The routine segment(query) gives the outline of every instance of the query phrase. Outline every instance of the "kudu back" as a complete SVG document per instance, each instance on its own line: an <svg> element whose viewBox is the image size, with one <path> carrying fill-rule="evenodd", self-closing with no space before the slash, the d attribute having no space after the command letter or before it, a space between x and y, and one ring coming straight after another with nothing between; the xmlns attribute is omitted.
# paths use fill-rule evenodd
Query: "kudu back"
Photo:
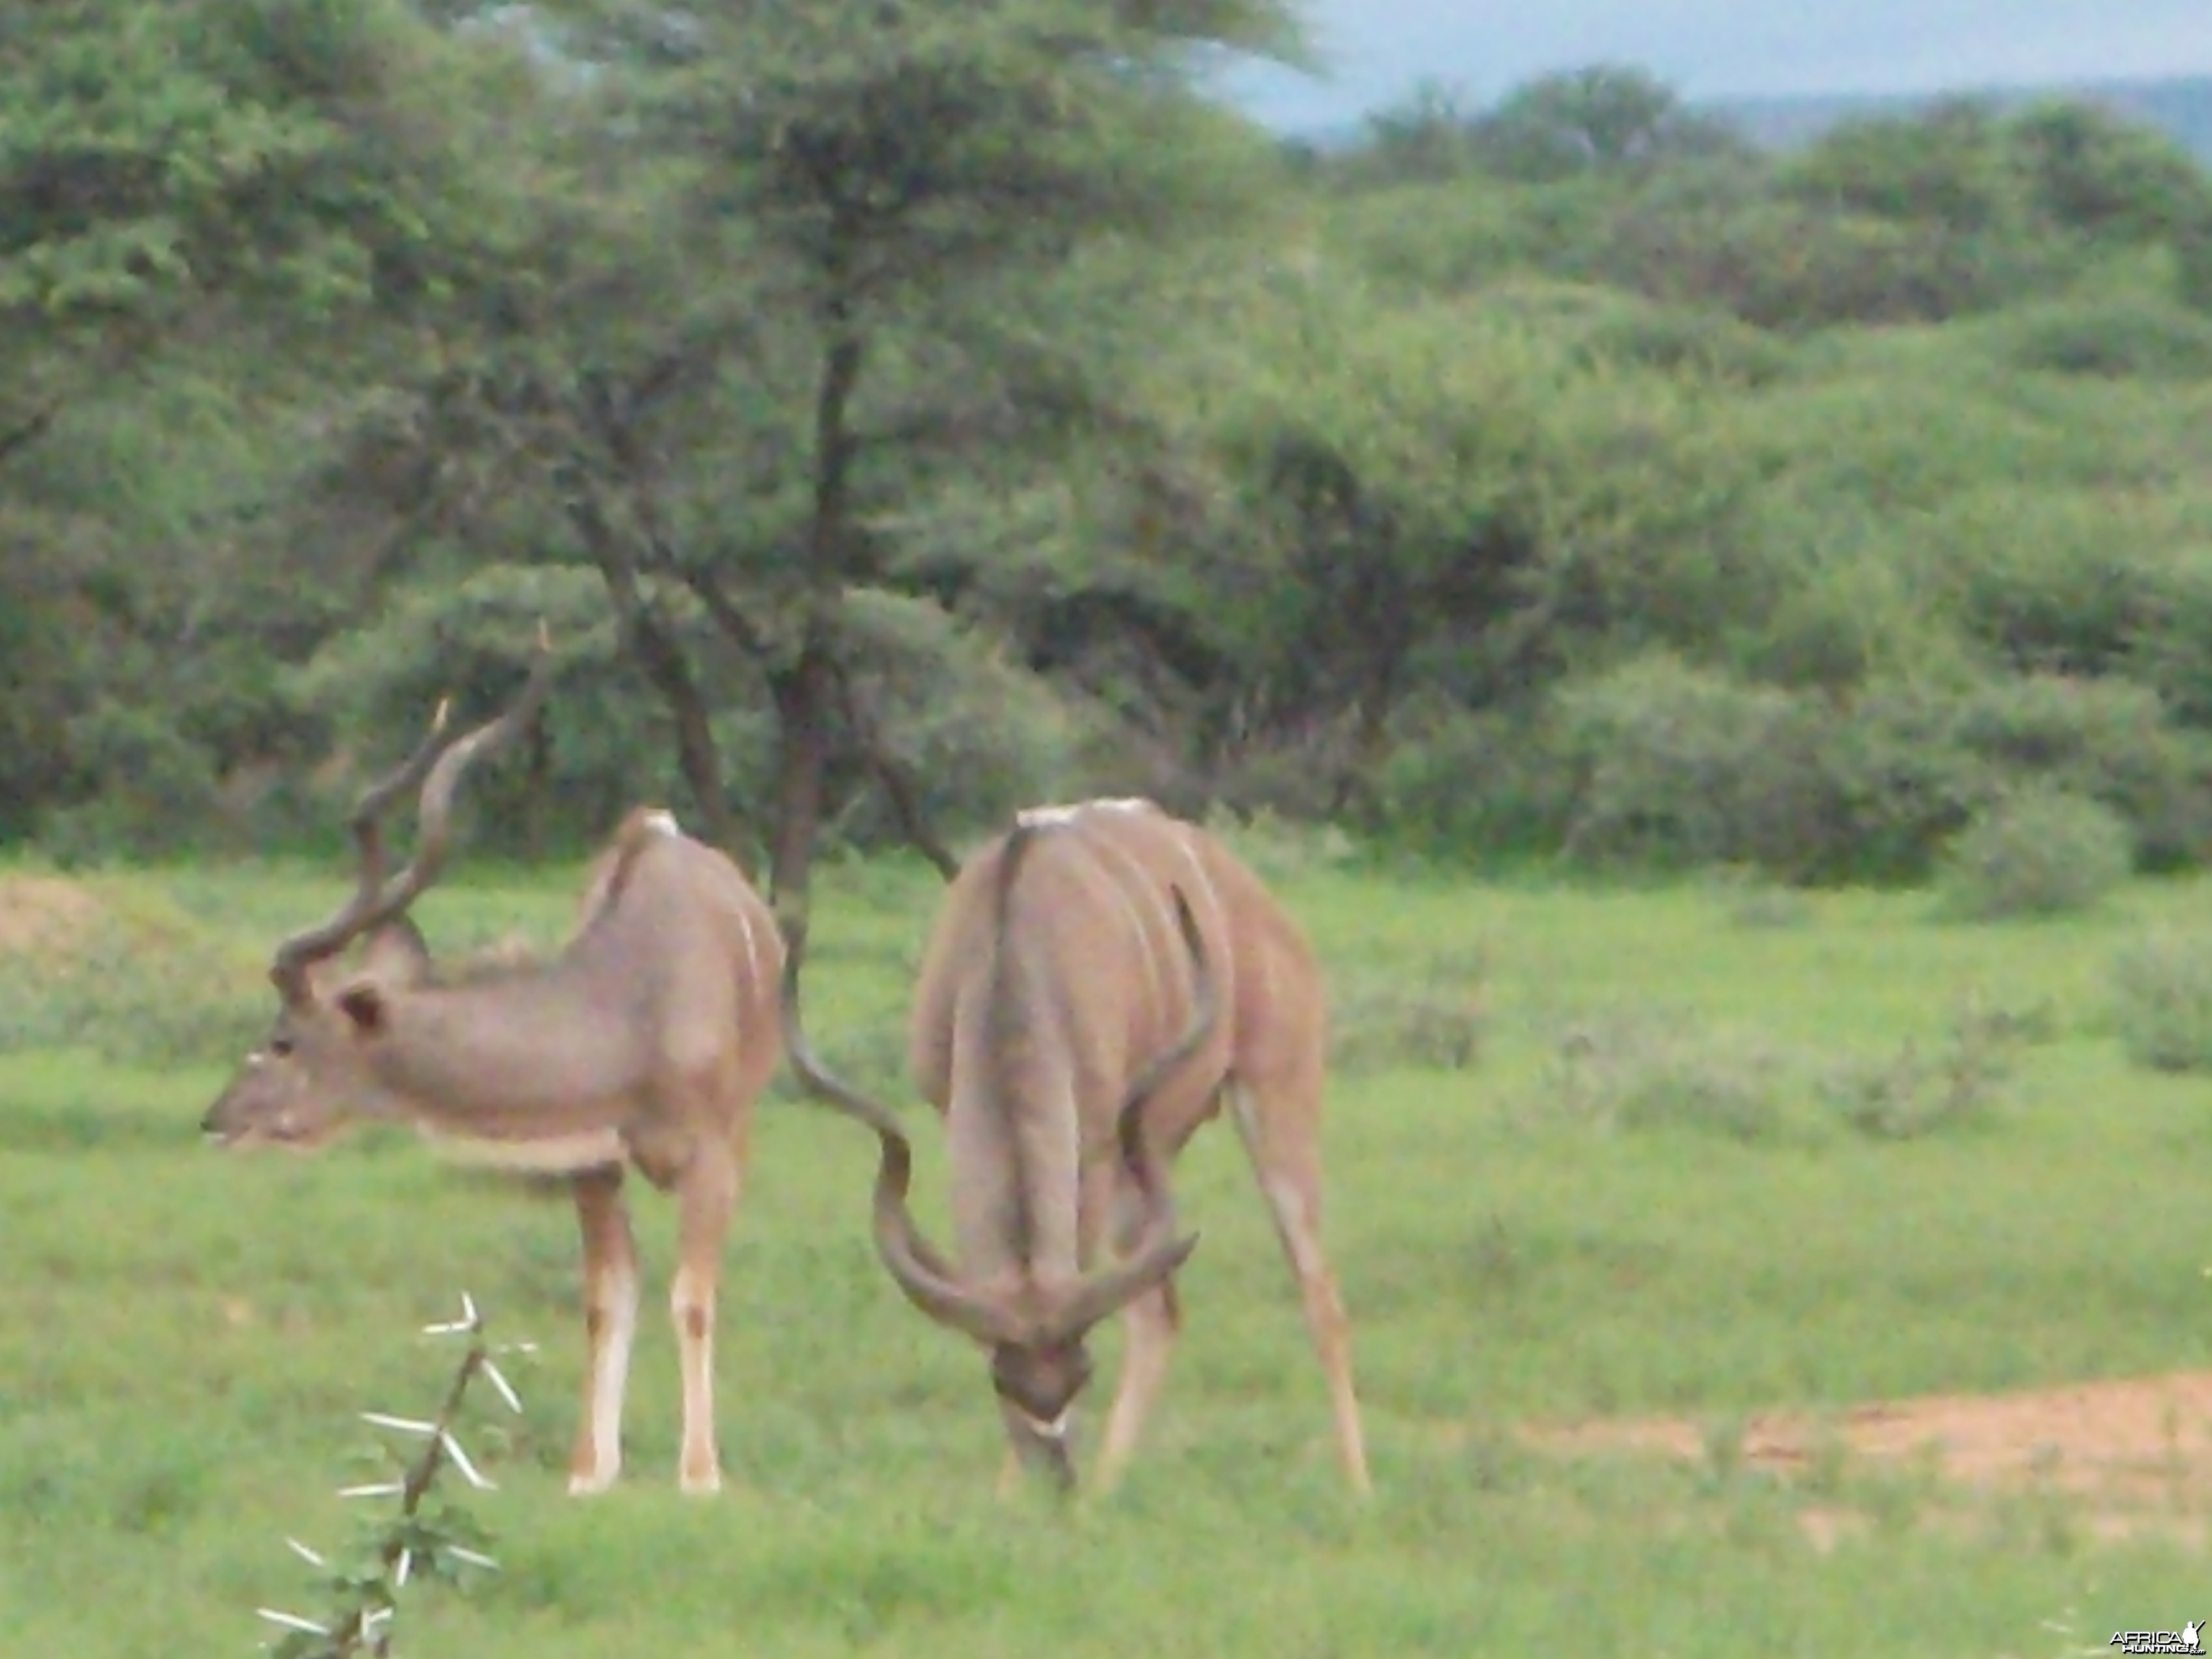
<svg viewBox="0 0 2212 1659"><path fill-rule="evenodd" d="M359 865L355 894L334 917L280 944L270 973L280 999L276 1023L204 1118L203 1130L220 1145L315 1147L354 1120L403 1121L469 1161L568 1179L581 1229L587 1357L569 1491L595 1492L614 1483L622 1465L621 1423L640 1297L639 1264L623 1185L629 1167L678 1200L679 1255L670 1298L681 1354L684 1425L678 1480L686 1492L714 1492L721 1478L714 1417L714 1328L722 1250L745 1169L751 1108L782 1059L776 1004L783 946L772 915L735 864L655 809L633 811L591 866L574 933L550 959L442 976L407 913L443 866L455 790L471 762L510 743L544 702L551 674L548 652L514 707L459 739L444 734L444 711L415 757L363 794L352 818ZM419 847L413 862L387 879L379 819L394 799L421 785Z"/></svg>
<svg viewBox="0 0 2212 1659"><path fill-rule="evenodd" d="M946 892L922 958L909 1029L909 1061L922 1094L945 1118L951 1167L952 1260L922 1238L908 1207L912 1147L891 1109L838 1080L808 1046L799 1012L802 931L792 927L783 994L787 1051L808 1091L873 1128L880 1145L874 1228L884 1264L916 1307L984 1346L1012 1452L1006 1478L1030 1463L1072 1487L1071 1408L1091 1374L1085 1339L1101 1319L1121 1310L1128 1341L1097 1470L1103 1488L1122 1474L1161 1387L1181 1317L1172 1276L1197 1242L1176 1231L1167 1170L1194 1132L1227 1102L1295 1275L1330 1393L1340 1460L1356 1492L1370 1486L1345 1314L1322 1243L1321 1127L1327 1034L1324 981L1305 936L1261 883L1217 838L1144 800L1032 809L969 860Z"/></svg>

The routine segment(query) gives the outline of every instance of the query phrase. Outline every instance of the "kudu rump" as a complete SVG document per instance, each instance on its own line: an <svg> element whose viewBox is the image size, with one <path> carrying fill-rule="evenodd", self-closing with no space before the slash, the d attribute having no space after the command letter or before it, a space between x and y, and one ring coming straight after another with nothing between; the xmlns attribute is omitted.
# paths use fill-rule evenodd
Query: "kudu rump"
<svg viewBox="0 0 2212 1659"><path fill-rule="evenodd" d="M721 1483L714 1415L714 1325L722 1249L744 1172L751 1108L781 1060L775 1001L783 948L772 914L730 859L683 834L665 811L634 811L591 867L574 934L552 960L441 979L407 909L434 880L447 850L453 793L472 761L511 742L538 711L550 686L551 657L541 639L541 655L522 694L503 714L457 739L444 736L444 708L415 757L361 797L351 822L360 861L356 892L332 920L284 940L270 972L282 1004L274 1028L206 1115L202 1128L223 1144L313 1147L352 1119L404 1121L480 1163L569 1176L581 1232L588 1358L568 1490L601 1492L619 1476L622 1413L640 1299L639 1263L623 1188L627 1164L678 1200L680 1248L670 1300L681 1357L684 1425L678 1479L685 1492L714 1492ZM421 785L419 847L414 861L387 880L379 819L394 799Z"/></svg>
<svg viewBox="0 0 2212 1659"><path fill-rule="evenodd" d="M829 1074L804 1037L797 992L804 934L792 927L784 976L785 1047L808 1090L873 1128L881 1144L873 1217L878 1253L905 1295L925 1313L983 1345L1013 1454L1071 1487L1070 1407L1089 1378L1088 1331L1117 1309L1126 1312L1127 1346L1097 1466L1102 1487L1120 1478L1163 1382L1180 1316L1172 1277L1197 1241L1177 1235L1166 1170L1188 1139L1227 1099L1297 1281L1332 1398L1340 1460L1356 1491L1370 1486L1351 1368L1348 1325L1321 1242L1321 1118L1325 1065L1325 995L1318 965L1302 933L1254 875L1212 836L1141 800L1033 810L967 863L948 891L925 952L909 1030L911 1066L926 1097L946 1117L958 1266L921 1237L908 1206L913 1149L892 1110ZM1110 1265L1095 1265L1110 1237L1123 1251Z"/></svg>

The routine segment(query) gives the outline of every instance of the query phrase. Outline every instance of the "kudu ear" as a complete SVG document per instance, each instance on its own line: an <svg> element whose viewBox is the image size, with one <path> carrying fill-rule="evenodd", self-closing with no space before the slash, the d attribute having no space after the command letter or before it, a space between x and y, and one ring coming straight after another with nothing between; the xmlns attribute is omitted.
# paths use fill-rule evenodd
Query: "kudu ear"
<svg viewBox="0 0 2212 1659"><path fill-rule="evenodd" d="M381 1034L388 1024L389 1006L385 989L374 981L360 980L348 985L337 994L334 1004L360 1037L372 1037Z"/></svg>

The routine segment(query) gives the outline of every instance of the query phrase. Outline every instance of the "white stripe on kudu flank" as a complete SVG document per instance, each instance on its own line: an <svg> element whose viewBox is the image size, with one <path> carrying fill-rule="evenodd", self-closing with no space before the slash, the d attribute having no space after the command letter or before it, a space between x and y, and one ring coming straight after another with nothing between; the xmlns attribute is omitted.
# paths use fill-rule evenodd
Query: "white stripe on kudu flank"
<svg viewBox="0 0 2212 1659"><path fill-rule="evenodd" d="M1161 902L1141 863L1125 850L1109 842L1093 840L1085 842L1100 877L1117 901L1143 955L1149 1009L1156 1015L1165 1015L1169 987L1163 965L1155 951L1152 937L1137 905L1139 896L1158 905ZM1113 861L1131 878L1126 882L1104 866ZM1170 918L1169 932L1176 932Z"/></svg>
<svg viewBox="0 0 2212 1659"><path fill-rule="evenodd" d="M738 909L737 915L742 932L746 959L747 983L761 984L757 939L751 919L746 909L741 907Z"/></svg>
<svg viewBox="0 0 2212 1659"><path fill-rule="evenodd" d="M1218 913L1224 908L1209 875L1189 835L1177 825L1174 830L1176 844L1196 878L1196 884L1212 908Z"/></svg>

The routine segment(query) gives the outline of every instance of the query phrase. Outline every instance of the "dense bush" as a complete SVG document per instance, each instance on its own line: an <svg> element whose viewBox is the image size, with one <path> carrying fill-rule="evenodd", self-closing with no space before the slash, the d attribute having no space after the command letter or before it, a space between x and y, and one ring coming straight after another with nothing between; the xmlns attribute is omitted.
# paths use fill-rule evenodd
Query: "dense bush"
<svg viewBox="0 0 2212 1659"><path fill-rule="evenodd" d="M363 82L327 137L411 130L436 102L581 149L489 168L467 124L371 154L326 228L380 272L343 329L231 271L199 337L131 376L77 372L76 336L36 327L0 431L0 832L82 855L331 840L360 779L405 750L441 696L471 720L514 687L542 618L563 654L562 688L530 742L466 793L469 839L517 856L575 851L640 799L696 805L755 844L790 810L848 848L900 840L907 798L951 844L1031 800L1103 791L1333 825L1431 857L1739 868L1781 883L1924 878L1946 849L1995 908L2051 904L2021 813L2146 867L2191 866L2212 849L2211 176L2156 134L2069 100L2006 112L1964 101L1840 123L1798 146L1762 150L1627 68L1549 76L1480 112L1435 92L1270 176L1272 147L1174 83L1013 54L1042 78L1012 94L988 9L884 50L969 52L1011 127L894 122L809 47L789 46L775 113L728 111L745 163L707 191L684 122L611 148L520 68L476 101ZM26 221L25 270L61 269L113 201ZM649 54L573 95L659 108L666 65ZM483 67L388 7L390 27L459 88ZM952 192L925 214L836 215L922 177ZM1127 116L1158 167L1100 146ZM819 170L764 135L818 130ZM349 239L401 202L399 243ZM750 62L750 23L714 47ZM295 112L323 131L325 89Z"/></svg>
<svg viewBox="0 0 2212 1659"><path fill-rule="evenodd" d="M2061 914L2092 907L2126 879L2131 868L2129 826L2115 811L2096 801L2049 785L2030 785L1977 811L1946 849L1939 876L1948 911L1966 920L1990 920Z"/></svg>
<svg viewBox="0 0 2212 1659"><path fill-rule="evenodd" d="M866 640L865 685L882 739L912 775L921 808L932 824L950 837L1003 822L1020 805L1085 792L1084 764L1103 723L1101 713L1039 684L975 630L960 626L932 604L881 594L866 594L854 603L855 623ZM901 833L882 791L855 787L835 824L838 836L863 846L896 843Z"/></svg>
<svg viewBox="0 0 2212 1659"><path fill-rule="evenodd" d="M1377 816L1388 836L1401 846L1426 855L1463 860L1549 851L1559 845L1571 814L1573 780L1555 761L1553 732L1531 714L1501 712L1477 713L1432 708L1413 712L1398 727L1377 787Z"/></svg>
<svg viewBox="0 0 2212 1659"><path fill-rule="evenodd" d="M2212 321L2178 305L2142 295L2124 295L2108 301L2055 301L2019 309L2004 318L2002 338L2010 361L2021 368L2070 374L2141 378L2155 380L2189 380L2212 378Z"/></svg>
<svg viewBox="0 0 2212 1659"><path fill-rule="evenodd" d="M1914 879L1927 873L1950 840L1979 817L2060 790L2118 829L2120 864L2168 865L2200 857L2212 827L2205 739L2171 724L2156 694L2128 682L2082 682L2047 676L1981 678L1961 684L1878 684L1842 696L1750 683L1659 655L1561 688L1543 720L1440 721L1393 760L1385 803L1399 831L1431 849L1473 850L1486 840L1522 846L1555 831L1572 858L1676 868L1737 864L1794 881Z"/></svg>
<svg viewBox="0 0 2212 1659"><path fill-rule="evenodd" d="M1829 802L1820 763L1824 720L1819 709L1795 694L1776 688L1749 686L1662 655L1632 662L1601 678L1563 690L1557 702L1557 760L1573 780L1573 801L1565 844L1569 855L1587 860L1683 866L1735 862L1796 873L1818 850Z"/></svg>
<svg viewBox="0 0 2212 1659"><path fill-rule="evenodd" d="M2118 1030L2130 1059L2138 1065L2164 1072L2212 1073L2212 942L2201 936L2162 931L2144 937L2118 957L2112 967L2113 1006Z"/></svg>

